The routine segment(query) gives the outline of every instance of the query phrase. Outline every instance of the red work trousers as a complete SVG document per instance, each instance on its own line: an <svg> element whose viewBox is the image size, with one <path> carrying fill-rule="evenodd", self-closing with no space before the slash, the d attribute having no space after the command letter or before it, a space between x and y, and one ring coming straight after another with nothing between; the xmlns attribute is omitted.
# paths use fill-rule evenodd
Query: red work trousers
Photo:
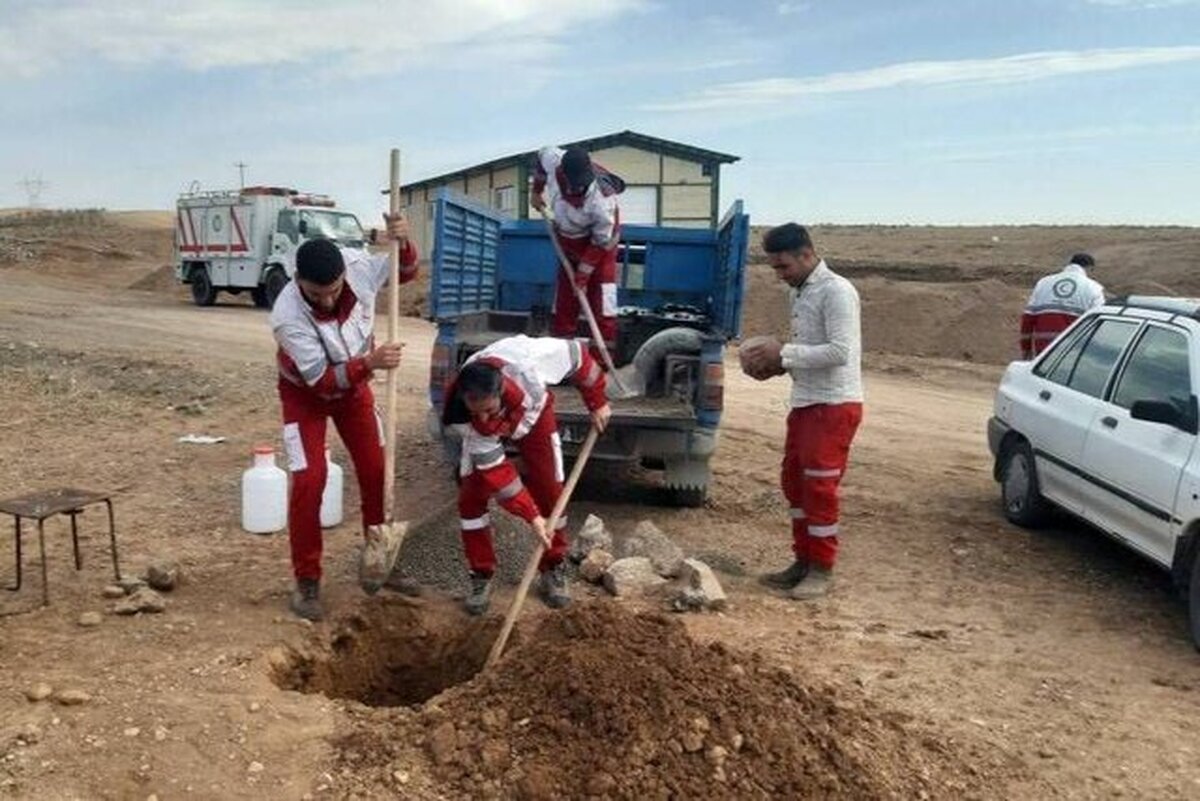
<svg viewBox="0 0 1200 801"><path fill-rule="evenodd" d="M522 463L521 478L543 517L549 522L549 517L563 489L563 467L562 450L552 403L549 398L546 407L533 427L517 444ZM491 493L479 470L461 478L458 501L461 523L461 534L464 551L469 567L473 572L490 576L495 572L496 562L488 504ZM566 534L567 521L564 513L553 534L551 547L545 551L539 566L542 571L551 568L564 558L568 545Z"/></svg>
<svg viewBox="0 0 1200 801"><path fill-rule="evenodd" d="M833 567L837 557L839 528L839 507L838 486L846 468L850 446L862 418L862 403L821 404L793 409L788 416L786 441L781 473L781 486L790 506L794 552L797 560L828 569Z"/></svg>
<svg viewBox="0 0 1200 801"><path fill-rule="evenodd" d="M384 461L380 423L375 411L374 398L368 383L361 383L337 400L324 400L282 379L279 386L284 422L284 441L291 474L291 483L288 512L288 530L293 568L296 578L321 578L322 533L320 526L320 506L327 476L327 467L325 454L327 419L332 419L350 455L358 481L362 503L362 522L364 534L367 526L381 524L384 519L383 499Z"/></svg>
<svg viewBox="0 0 1200 801"><path fill-rule="evenodd" d="M585 295L605 344L611 354L615 352L618 329L617 322L616 246L606 250L602 262L596 265L585 290ZM573 338L577 336L578 321L581 310L579 300L564 271L559 268L551 332L554 337ZM590 242L589 238L572 239L558 236L558 240L574 270L578 270L581 256L588 249Z"/></svg>

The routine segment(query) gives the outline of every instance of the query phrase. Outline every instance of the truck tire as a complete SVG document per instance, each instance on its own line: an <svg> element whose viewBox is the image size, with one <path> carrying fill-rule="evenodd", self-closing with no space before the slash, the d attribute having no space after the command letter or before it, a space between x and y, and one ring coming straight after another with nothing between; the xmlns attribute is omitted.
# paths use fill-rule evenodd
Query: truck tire
<svg viewBox="0 0 1200 801"><path fill-rule="evenodd" d="M708 490L707 486L700 487L676 487L670 489L672 505L685 508L698 508L704 506L707 498Z"/></svg>
<svg viewBox="0 0 1200 801"><path fill-rule="evenodd" d="M1049 512L1048 504L1041 495L1033 452L1027 441L1020 439L1014 441L1002 450L1000 474L1001 496L1005 517L1011 522L1024 528L1036 528L1044 522Z"/></svg>
<svg viewBox="0 0 1200 801"><path fill-rule="evenodd" d="M273 308L275 302L279 295L287 285L290 280L282 268L276 267L268 272L266 276L262 287L266 303L266 308Z"/></svg>
<svg viewBox="0 0 1200 801"><path fill-rule="evenodd" d="M251 294L254 305L258 308L270 308L271 304L266 293L265 287L260 286L252 289Z"/></svg>
<svg viewBox="0 0 1200 801"><path fill-rule="evenodd" d="M195 304L202 307L214 305L217 291L213 285L206 265L201 264L193 267L189 274L192 298Z"/></svg>

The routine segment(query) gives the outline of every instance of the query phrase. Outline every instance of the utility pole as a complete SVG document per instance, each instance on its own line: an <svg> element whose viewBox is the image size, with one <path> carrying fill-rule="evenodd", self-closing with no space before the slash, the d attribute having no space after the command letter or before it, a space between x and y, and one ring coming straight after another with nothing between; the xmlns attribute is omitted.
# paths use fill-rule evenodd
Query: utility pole
<svg viewBox="0 0 1200 801"><path fill-rule="evenodd" d="M17 183L23 189L27 199L27 207L31 209L39 208L41 195L48 185L41 175L33 177L27 176Z"/></svg>
<svg viewBox="0 0 1200 801"><path fill-rule="evenodd" d="M248 165L240 160L234 164L239 170L240 189L244 189L245 185L245 169Z"/></svg>

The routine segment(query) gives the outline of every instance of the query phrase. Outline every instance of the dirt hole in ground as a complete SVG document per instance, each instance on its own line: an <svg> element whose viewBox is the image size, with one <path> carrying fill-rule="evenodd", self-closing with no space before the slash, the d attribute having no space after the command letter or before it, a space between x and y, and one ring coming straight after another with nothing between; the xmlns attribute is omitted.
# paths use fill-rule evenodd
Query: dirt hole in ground
<svg viewBox="0 0 1200 801"><path fill-rule="evenodd" d="M585 796L601 798L1002 798L1022 768L989 744L944 733L935 725L873 702L848 681L827 684L792 673L754 653L694 641L678 618L632 613L613 603L597 602L522 621L526 635L495 668L445 691L434 701L396 715L359 717L334 742L341 768L367 796L390 785L395 764L419 768L439 794L447 797L552 799Z"/></svg>
<svg viewBox="0 0 1200 801"><path fill-rule="evenodd" d="M444 611L382 598L336 623L329 634L291 651L274 663L273 678L281 688L354 701L375 707L414 706L474 676L481 670L500 627L497 619L472 620L459 613L452 616Z"/></svg>

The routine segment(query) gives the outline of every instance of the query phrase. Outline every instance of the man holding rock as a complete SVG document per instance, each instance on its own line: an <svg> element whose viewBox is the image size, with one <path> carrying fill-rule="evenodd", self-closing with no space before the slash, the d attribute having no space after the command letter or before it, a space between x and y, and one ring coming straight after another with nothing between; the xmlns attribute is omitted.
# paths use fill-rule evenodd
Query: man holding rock
<svg viewBox="0 0 1200 801"><path fill-rule="evenodd" d="M612 412L605 396L605 372L577 339L530 338L522 335L499 340L468 359L447 389L441 421L462 437L459 497L462 542L470 571L471 591L464 604L469 614L482 615L489 606L492 577L496 566L488 504L493 495L503 508L526 521L547 548L540 563L539 593L549 607L560 608L570 603L562 563L567 551L565 515L550 533L547 519L563 490L563 457L554 410L554 397L547 387L568 380L577 387L591 416L592 425L603 433ZM515 445L523 460L523 477L506 457L506 441Z"/></svg>
<svg viewBox="0 0 1200 801"><path fill-rule="evenodd" d="M861 341L860 304L857 291L848 280L832 271L816 252L806 228L790 223L769 230L763 238L764 251L777 276L791 287L791 341L786 345L771 337L755 337L742 344L739 355L744 373L759 381L789 373L793 381L781 478L782 489L790 505L794 559L789 568L762 576L761 583L787 591L794 600L808 600L826 595L832 587L839 535L839 507L838 486L846 468L850 446L862 418Z"/></svg>

